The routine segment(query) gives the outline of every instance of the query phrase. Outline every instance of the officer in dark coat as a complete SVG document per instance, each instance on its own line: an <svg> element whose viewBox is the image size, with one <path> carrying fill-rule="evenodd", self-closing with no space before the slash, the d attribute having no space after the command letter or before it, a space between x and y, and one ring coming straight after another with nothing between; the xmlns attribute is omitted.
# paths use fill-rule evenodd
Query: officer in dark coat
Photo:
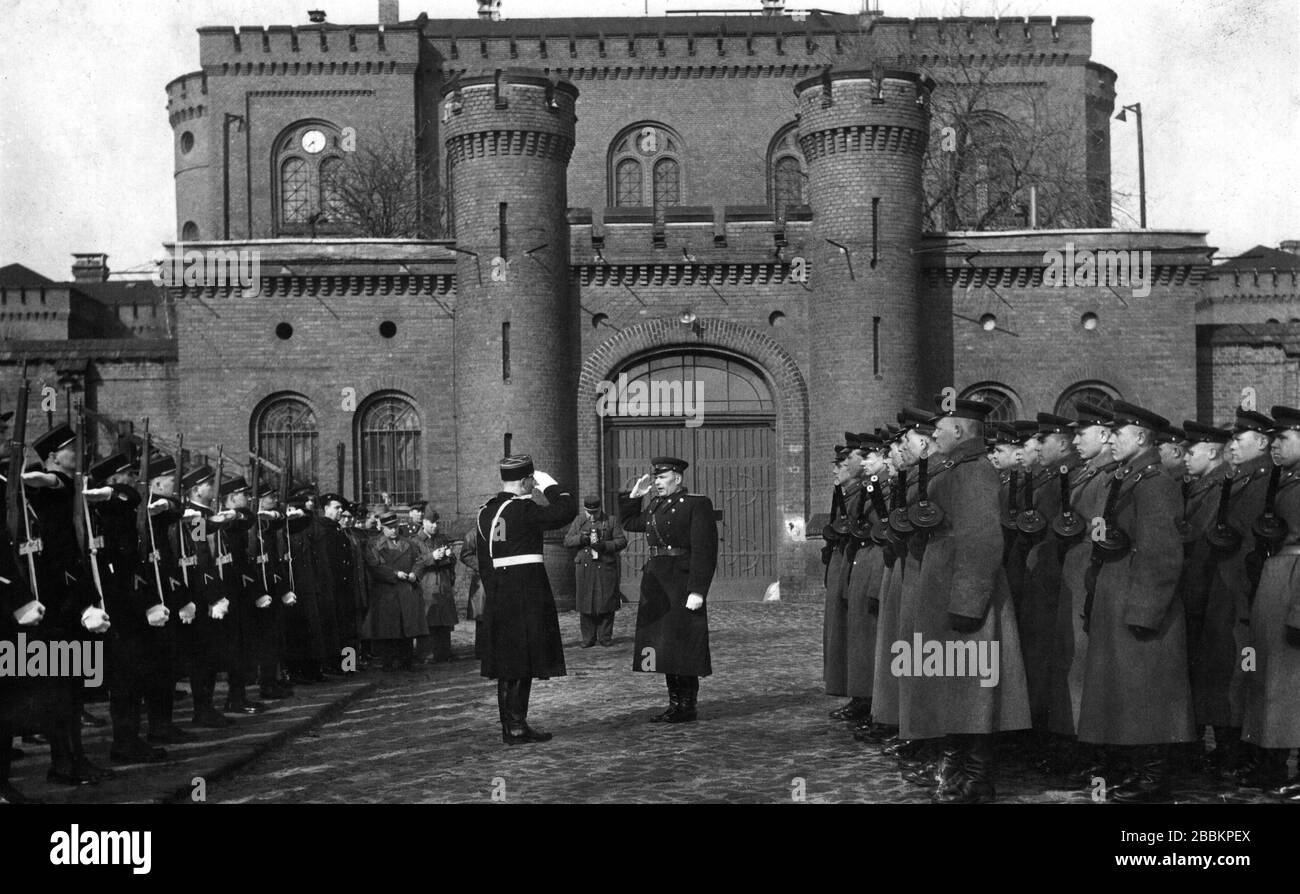
<svg viewBox="0 0 1300 894"><path fill-rule="evenodd" d="M188 496L183 517L183 536L189 538L187 545L196 561L189 570L190 586L196 607L189 636L190 681L193 699L193 724L202 727L222 729L231 723L213 704L216 680L224 660L226 621L230 608L229 594L224 582L228 563L224 547L217 539L218 530L236 516L234 512L214 512L212 505L216 489L214 469L205 465L187 472L182 482Z"/></svg>
<svg viewBox="0 0 1300 894"><path fill-rule="evenodd" d="M324 556L329 570L326 579L333 595L325 601L334 607L340 649L347 647L357 651L360 645L357 612L356 576L365 571L356 566L352 544L339 522L348 503L341 494L328 493L321 496L322 515L317 519ZM333 666L342 666L337 659Z"/></svg>
<svg viewBox="0 0 1300 894"><path fill-rule="evenodd" d="M1178 528L1182 500L1179 485L1163 471L1154 437L1169 421L1148 410L1119 400L1112 405L1112 452L1121 465L1108 485L1107 503L1115 493L1109 519L1103 510L1106 531L1093 545L1090 593L1083 612L1089 641L1078 725L1079 741L1111 746L1114 762L1102 775L1107 781L1108 795L1120 801L1140 802L1163 799L1167 793L1169 744L1193 741L1193 732L1184 607L1177 590L1182 564L1182 536Z"/></svg>
<svg viewBox="0 0 1300 894"><path fill-rule="evenodd" d="M503 490L482 506L477 514L478 564L485 593L482 638L481 675L498 680L498 703L505 744L548 741L552 734L532 729L526 722L532 679L566 675L566 670L554 598L543 561L542 544L543 532L566 525L577 515L576 500L548 474L535 471L532 458L524 453L504 457L499 464ZM542 507L530 497L535 487L540 487L549 505Z"/></svg>
<svg viewBox="0 0 1300 894"><path fill-rule="evenodd" d="M166 759L165 749L149 746L140 737L141 708L152 674L150 609L159 604L156 581L143 577L145 572L152 574L152 568L141 568L137 519L141 497L133 485L134 465L124 454L116 454L92 466L88 476L97 487L107 485L113 493L108 500L96 504L92 513L93 533L103 540L95 555L107 605L112 608L113 626L108 636L110 707L114 737L110 757L117 762L156 762Z"/></svg>
<svg viewBox="0 0 1300 894"><path fill-rule="evenodd" d="M682 476L689 463L674 457L652 458L653 475L644 475L629 494L619 494L620 520L626 532L646 532L649 557L643 570L634 644L633 671L665 673L669 696L669 708L650 719L654 722L694 722L700 676L711 675L706 598L717 565L717 530L713 505L707 496L685 493Z"/></svg>
<svg viewBox="0 0 1300 894"><path fill-rule="evenodd" d="M249 505L250 486L242 476L221 483L219 491L223 512L232 514L230 520L216 535L226 562L222 581L230 609L225 625L223 662L228 675L228 696L223 711L227 713L259 714L266 706L247 697L247 689L250 679L255 682L257 670L256 646L260 616L269 611L271 600L263 591L250 553L248 533L252 529L255 517Z"/></svg>
<svg viewBox="0 0 1300 894"><path fill-rule="evenodd" d="M618 553L627 547L628 539L618 520L601 510L601 501L599 495L588 495L584 500L584 510L570 525L565 534L564 546L577 549L574 560L576 575L576 608L579 613L583 647L612 645L614 617L620 603L620 569Z"/></svg>

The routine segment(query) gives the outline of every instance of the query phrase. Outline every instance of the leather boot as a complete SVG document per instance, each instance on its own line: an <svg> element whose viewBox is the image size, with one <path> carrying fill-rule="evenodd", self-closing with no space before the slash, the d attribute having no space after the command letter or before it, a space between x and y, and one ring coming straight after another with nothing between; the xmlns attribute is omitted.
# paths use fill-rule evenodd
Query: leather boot
<svg viewBox="0 0 1300 894"><path fill-rule="evenodd" d="M936 795L945 795L960 788L965 779L965 767L963 761L964 753L955 737L950 736L945 740L944 747L939 760L936 775L937 782Z"/></svg>
<svg viewBox="0 0 1300 894"><path fill-rule="evenodd" d="M534 742L544 742L552 739L553 735L548 732L530 727L527 721L531 691L532 677L526 677L518 681L519 717L527 741Z"/></svg>
<svg viewBox="0 0 1300 894"><path fill-rule="evenodd" d="M899 727L875 723L871 723L858 729L853 736L855 740L870 744L879 744L896 735Z"/></svg>
<svg viewBox="0 0 1300 894"><path fill-rule="evenodd" d="M932 798L932 803L951 804L992 803L996 796L993 779L995 750L993 734L963 735L956 749L961 772L955 776L947 787L937 789Z"/></svg>
<svg viewBox="0 0 1300 894"><path fill-rule="evenodd" d="M531 677L507 681L506 717L507 721L503 741L509 745L514 745L548 741L552 738L551 734L530 728L526 722L528 703L531 686Z"/></svg>
<svg viewBox="0 0 1300 894"><path fill-rule="evenodd" d="M675 723L694 722L697 718L696 706L699 684L699 676L678 676L679 708L677 713L664 719L667 723Z"/></svg>
<svg viewBox="0 0 1300 894"><path fill-rule="evenodd" d="M676 675L666 674L665 678L669 694L669 705L667 709L650 718L651 722L668 722L681 711L682 694L679 679Z"/></svg>
<svg viewBox="0 0 1300 894"><path fill-rule="evenodd" d="M503 679L498 679L498 690L497 695L499 714L502 731L503 741L509 744L511 731L510 730L509 704L510 696L510 681Z"/></svg>
<svg viewBox="0 0 1300 894"><path fill-rule="evenodd" d="M1110 792L1111 799L1121 803L1157 803L1169 800L1169 788L1167 746L1161 745L1135 746L1132 750L1132 769Z"/></svg>
<svg viewBox="0 0 1300 894"><path fill-rule="evenodd" d="M939 739L920 740L921 748L911 757L899 756L898 764L901 776L904 780L923 787L932 787L937 785L937 773L943 741Z"/></svg>

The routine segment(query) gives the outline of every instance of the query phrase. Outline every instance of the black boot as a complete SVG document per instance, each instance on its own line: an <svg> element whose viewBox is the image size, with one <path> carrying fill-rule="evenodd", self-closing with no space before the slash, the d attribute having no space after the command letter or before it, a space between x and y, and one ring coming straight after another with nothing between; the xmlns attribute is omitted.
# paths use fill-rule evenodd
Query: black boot
<svg viewBox="0 0 1300 894"><path fill-rule="evenodd" d="M497 696L500 722L502 730L503 742L510 744L510 715L509 711L510 691L510 681L498 678L498 685Z"/></svg>
<svg viewBox="0 0 1300 894"><path fill-rule="evenodd" d="M871 722L864 725L860 724L853 736L856 741L872 744L879 744L892 737L897 735L898 727Z"/></svg>
<svg viewBox="0 0 1300 894"><path fill-rule="evenodd" d="M650 722L668 722L681 711L682 695L679 679L676 675L666 674L665 678L669 694L669 705L667 709L650 718Z"/></svg>
<svg viewBox="0 0 1300 894"><path fill-rule="evenodd" d="M506 744L513 745L549 741L553 736L549 733L535 730L528 726L526 718L531 687L531 677L507 681L507 704L506 708L507 722L503 740Z"/></svg>
<svg viewBox="0 0 1300 894"><path fill-rule="evenodd" d="M674 723L694 722L697 718L696 706L699 683L699 676L678 676L679 708L677 713L665 718L665 722Z"/></svg>
<svg viewBox="0 0 1300 894"><path fill-rule="evenodd" d="M1157 803L1167 801L1169 796L1167 745L1149 745L1132 748L1132 769L1110 792L1111 799L1121 803Z"/></svg>
<svg viewBox="0 0 1300 894"><path fill-rule="evenodd" d="M961 736L962 741L957 743L955 759L962 770L952 778L948 785L938 788L932 798L932 803L951 804L991 803L997 798L993 781L995 758L994 736L990 733Z"/></svg>
<svg viewBox="0 0 1300 894"><path fill-rule="evenodd" d="M936 772L937 787L934 796L946 795L959 789L966 779L964 760L964 753L957 738L949 735L945 741Z"/></svg>
<svg viewBox="0 0 1300 894"><path fill-rule="evenodd" d="M855 696L839 708L828 712L829 719L855 721L862 718L862 703L866 701L866 714L870 712L870 700Z"/></svg>

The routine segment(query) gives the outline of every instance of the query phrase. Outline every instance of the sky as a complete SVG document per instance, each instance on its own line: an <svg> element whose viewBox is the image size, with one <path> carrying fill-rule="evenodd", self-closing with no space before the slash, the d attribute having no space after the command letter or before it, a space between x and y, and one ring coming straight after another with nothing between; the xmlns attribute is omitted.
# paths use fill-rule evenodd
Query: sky
<svg viewBox="0 0 1300 894"><path fill-rule="evenodd" d="M334 23L375 23L377 0L0 0L0 266L17 261L56 280L69 279L72 252L108 252L111 270L146 270L175 236L172 137L165 110L165 83L197 68L199 26L307 25L307 9L323 8ZM1149 227L1205 231L1222 258L1300 235L1300 0L877 0L886 16L1082 15L1094 18L1092 59L1118 72L1118 105L1142 103ZM597 14L635 16L689 9L758 9L762 0L611 0L503 0L503 19ZM1112 189L1132 197L1125 226L1137 226L1137 134L1130 115L1128 123L1112 122ZM401 0L401 19L475 16L476 0ZM787 0L787 7L856 12L862 0Z"/></svg>

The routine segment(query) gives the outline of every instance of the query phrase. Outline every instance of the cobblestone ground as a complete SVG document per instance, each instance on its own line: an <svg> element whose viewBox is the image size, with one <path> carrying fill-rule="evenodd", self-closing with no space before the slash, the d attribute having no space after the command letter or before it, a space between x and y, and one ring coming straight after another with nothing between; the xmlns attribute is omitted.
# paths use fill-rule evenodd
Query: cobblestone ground
<svg viewBox="0 0 1300 894"><path fill-rule="evenodd" d="M454 634L458 659L426 673L387 675L378 689L320 728L317 737L295 739L231 777L208 786L210 802L388 802L443 803L503 800L510 802L792 802L797 779L803 779L807 802L926 802L928 794L901 780L893 762L852 739L849 725L828 720L826 712L844 702L821 693L821 606L809 603L721 603L710 608L714 675L701 681L700 722L680 725L648 724L645 719L666 701L662 676L630 671L634 605L618 613L614 647L579 649L576 613L560 615L570 675L534 684L529 721L556 734L550 743L511 747L501 743L493 683L480 676L472 655L472 624L462 622ZM1000 772L999 795L1003 802L1091 802L1088 794L1054 788L1047 777L1009 762ZM1178 801L1264 801L1229 786L1193 788L1179 787Z"/></svg>

